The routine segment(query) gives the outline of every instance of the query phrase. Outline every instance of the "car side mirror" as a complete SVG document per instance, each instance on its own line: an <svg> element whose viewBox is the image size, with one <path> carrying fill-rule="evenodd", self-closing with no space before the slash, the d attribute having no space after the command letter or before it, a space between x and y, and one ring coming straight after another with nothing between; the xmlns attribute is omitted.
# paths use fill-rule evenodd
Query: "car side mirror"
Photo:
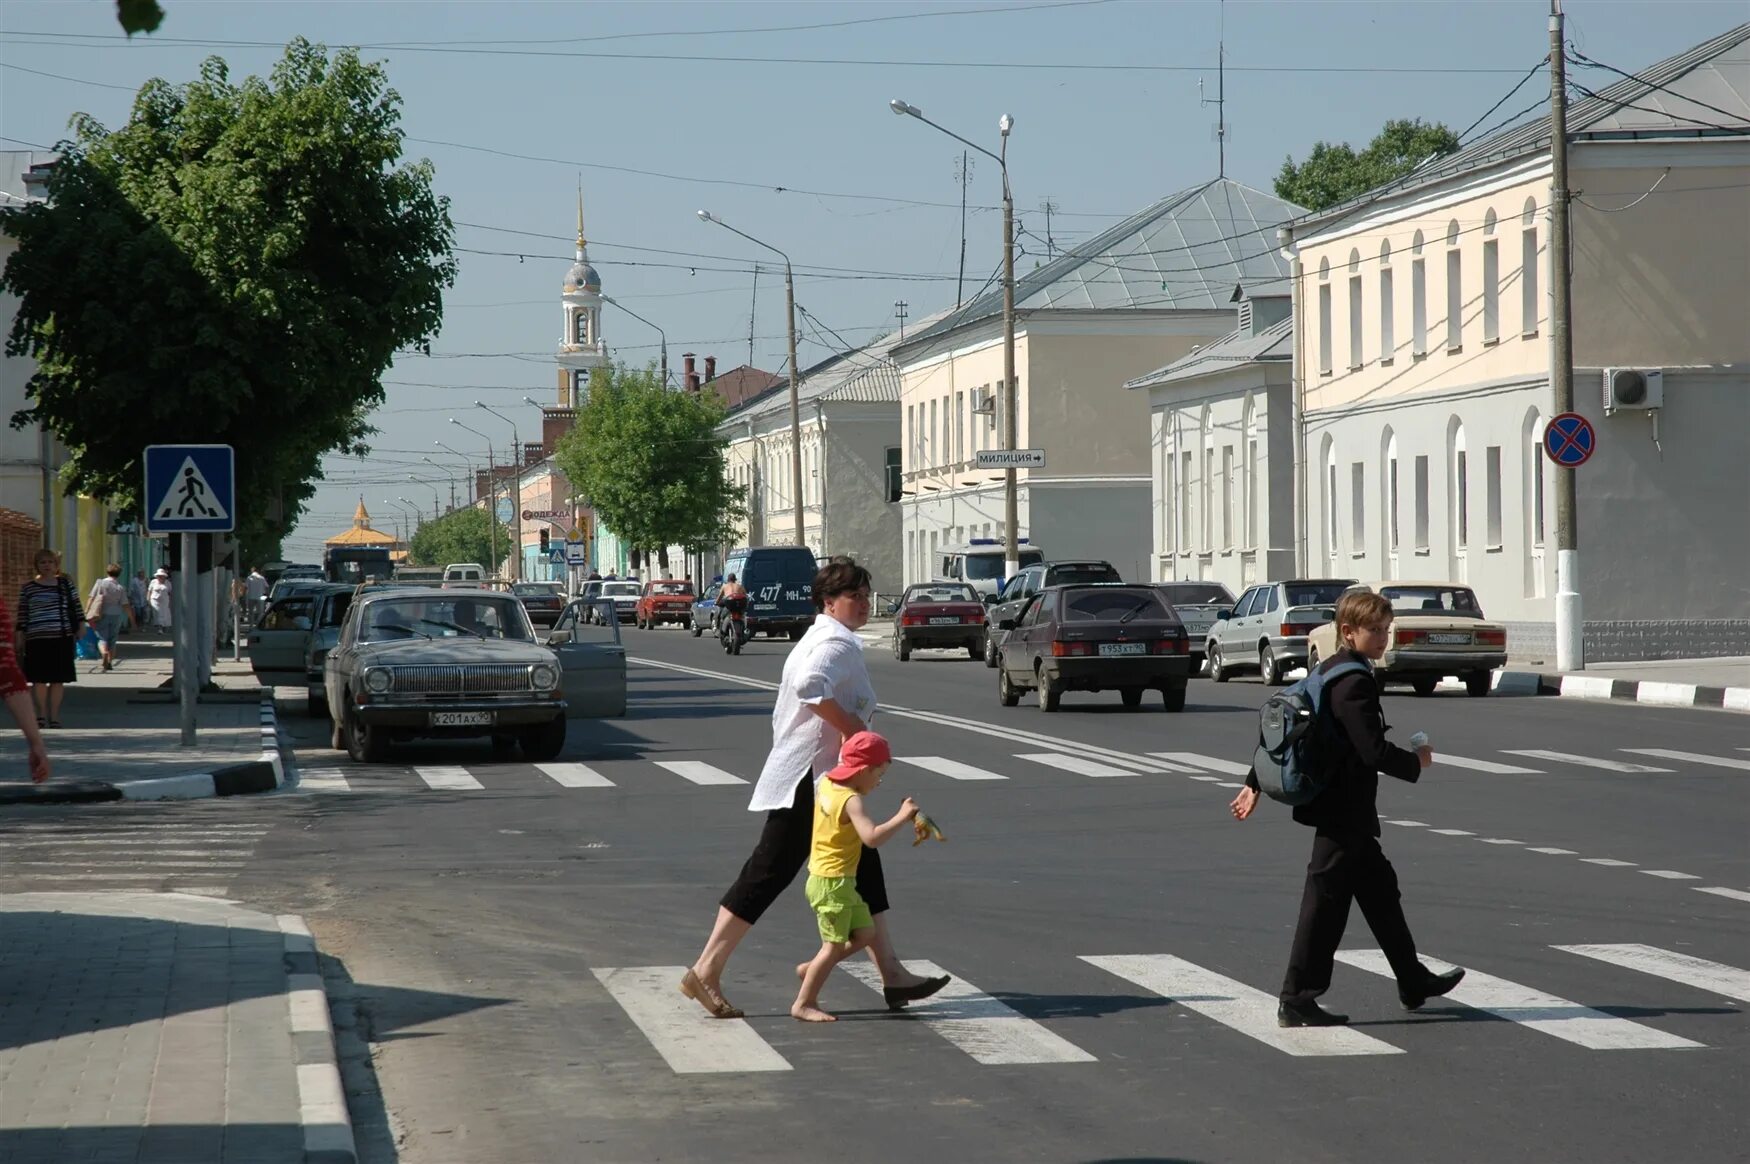
<svg viewBox="0 0 1750 1164"><path fill-rule="evenodd" d="M1232 615L1232 610L1225 609L1217 612L1215 617L1219 621L1226 621L1231 619Z"/></svg>
<svg viewBox="0 0 1750 1164"><path fill-rule="evenodd" d="M1000 619L997 625L998 629L1003 630L1011 630L1015 628L1016 624L1015 620L1011 619Z"/></svg>
<svg viewBox="0 0 1750 1164"><path fill-rule="evenodd" d="M572 641L572 632L569 630L555 630L550 633L547 641L547 645L552 646L558 646L567 644Z"/></svg>

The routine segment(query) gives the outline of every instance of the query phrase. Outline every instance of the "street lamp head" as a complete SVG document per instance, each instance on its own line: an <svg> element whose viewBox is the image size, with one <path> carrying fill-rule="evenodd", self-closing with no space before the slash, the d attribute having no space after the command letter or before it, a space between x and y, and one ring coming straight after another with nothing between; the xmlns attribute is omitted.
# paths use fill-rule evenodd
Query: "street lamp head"
<svg viewBox="0 0 1750 1164"><path fill-rule="evenodd" d="M523 402L530 405L538 408L542 406L530 397L526 395L522 398Z"/></svg>
<svg viewBox="0 0 1750 1164"><path fill-rule="evenodd" d="M922 113L921 109L908 103L902 99L894 98L889 103L890 107L896 115L909 115L915 117L921 117Z"/></svg>
<svg viewBox="0 0 1750 1164"><path fill-rule="evenodd" d="M1011 115L1005 113L999 120L999 129L1002 136L1006 138L1010 133L1014 124L1014 120Z"/></svg>
<svg viewBox="0 0 1750 1164"><path fill-rule="evenodd" d="M477 400L473 402L475 407L484 409L488 406L484 406L483 402Z"/></svg>
<svg viewBox="0 0 1750 1164"><path fill-rule="evenodd" d="M700 220L708 223L716 221L711 213L707 210L698 210L697 216Z"/></svg>
<svg viewBox="0 0 1750 1164"><path fill-rule="evenodd" d="M454 417L448 418L448 423L459 426L460 422Z"/></svg>

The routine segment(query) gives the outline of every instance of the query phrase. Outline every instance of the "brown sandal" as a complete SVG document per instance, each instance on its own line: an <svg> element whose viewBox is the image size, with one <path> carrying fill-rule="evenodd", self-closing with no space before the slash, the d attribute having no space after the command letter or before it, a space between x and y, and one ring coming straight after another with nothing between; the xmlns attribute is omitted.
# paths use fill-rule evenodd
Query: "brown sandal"
<svg viewBox="0 0 1750 1164"><path fill-rule="evenodd" d="M718 990L700 979L692 969L687 969L680 980L679 989L685 996L699 1002L714 1019L738 1019L744 1017L744 1012L727 1001Z"/></svg>

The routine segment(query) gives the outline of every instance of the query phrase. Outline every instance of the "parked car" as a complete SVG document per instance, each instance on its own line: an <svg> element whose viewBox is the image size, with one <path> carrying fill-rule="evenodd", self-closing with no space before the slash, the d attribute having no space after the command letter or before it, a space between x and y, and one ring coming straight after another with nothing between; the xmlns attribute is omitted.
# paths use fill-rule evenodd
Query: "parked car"
<svg viewBox="0 0 1750 1164"><path fill-rule="evenodd" d="M1468 586L1450 582L1415 582L1394 580L1364 583L1352 588L1374 591L1390 601L1395 612L1386 654L1373 665L1381 683L1408 683L1420 697L1432 695L1440 680L1449 676L1462 679L1470 696L1485 696L1491 691L1491 671L1506 664L1506 626L1486 620L1473 591ZM1333 654L1339 648L1337 627L1333 620L1313 630L1309 637L1308 667Z"/></svg>
<svg viewBox="0 0 1750 1164"><path fill-rule="evenodd" d="M693 583L689 580L662 579L646 582L635 607L635 623L641 629L650 629L666 623L685 625L690 621L691 608L695 597Z"/></svg>
<svg viewBox="0 0 1750 1164"><path fill-rule="evenodd" d="M1281 685L1285 671L1305 665L1307 654L1307 636L1313 628L1334 618L1334 606L1340 594L1354 584L1355 579L1301 579L1266 583L1248 588L1228 614L1218 612L1205 643L1211 680L1223 683L1239 670L1256 668L1267 685Z"/></svg>
<svg viewBox="0 0 1750 1164"><path fill-rule="evenodd" d="M497 751L519 746L528 760L552 760L565 746L567 710L561 661L550 648L538 642L520 600L509 594L422 588L363 591L354 596L335 646L324 661L324 682L328 705L334 712L333 744L357 762L380 762L393 742L419 737L445 738L490 736Z"/></svg>
<svg viewBox="0 0 1750 1164"><path fill-rule="evenodd" d="M306 689L308 714L319 717L330 714L322 677L326 655L335 646L344 617L354 597L355 587L326 583L310 591L296 593L277 605L270 605L260 625L251 631L246 642L252 670L263 686L302 686Z"/></svg>
<svg viewBox="0 0 1750 1164"><path fill-rule="evenodd" d="M811 585L818 566L811 550L797 546L739 548L731 551L724 565L724 576L735 575L748 594L749 600L746 622L748 637L764 632L769 637L787 636L793 641L799 640L815 618Z"/></svg>
<svg viewBox="0 0 1750 1164"><path fill-rule="evenodd" d="M1005 585L1006 549L1002 539L988 538L974 538L961 545L943 548L933 555L933 581L964 581L978 592L981 598L998 593ZM1043 563L1045 557L1041 550L1028 544L1028 539L1023 538L1018 541L1019 567L1023 569Z"/></svg>
<svg viewBox="0 0 1750 1164"><path fill-rule="evenodd" d="M1181 619L1193 645L1192 658L1192 674L1201 673L1206 657L1205 646L1211 630L1223 610L1231 613L1235 605L1234 597L1225 585L1219 582L1175 580L1156 584Z"/></svg>
<svg viewBox="0 0 1750 1164"><path fill-rule="evenodd" d="M587 609L587 617L592 620L606 619L606 611L611 607L621 622L634 621L642 587L636 580L609 580L601 583L601 587Z"/></svg>
<svg viewBox="0 0 1750 1164"><path fill-rule="evenodd" d="M553 626L566 605L563 584L558 582L519 582L511 585L510 592L520 599L532 622L538 626Z"/></svg>
<svg viewBox="0 0 1750 1164"><path fill-rule="evenodd" d="M442 587L447 589L452 588L468 588L479 587L487 579L487 573L482 565L471 563L453 563L445 566L442 577Z"/></svg>
<svg viewBox="0 0 1750 1164"><path fill-rule="evenodd" d="M622 717L627 711L627 663L618 619L604 617L590 622L583 617L591 600L578 599L570 602L549 633L546 642L559 658L562 670L562 683L568 716L572 718Z"/></svg>
<svg viewBox="0 0 1750 1164"><path fill-rule="evenodd" d="M998 696L1003 707L1015 706L1022 690L1036 690L1041 711L1056 712L1063 692L1119 690L1125 708L1138 709L1147 690L1160 690L1167 711L1183 711L1190 670L1188 638L1177 616L1155 587L1144 584L1092 584L1050 587L1028 599L1016 620L1005 620L1007 635L998 650Z"/></svg>
<svg viewBox="0 0 1750 1164"><path fill-rule="evenodd" d="M992 603L988 618L993 629L1005 620L1016 621L1025 602L1046 587L1057 585L1123 581L1120 574L1109 562L1101 560L1038 562L1027 566L1006 582ZM984 656L986 667L996 667L996 648L1002 636L999 632L987 637Z"/></svg>
<svg viewBox="0 0 1750 1164"><path fill-rule="evenodd" d="M985 655L988 636L986 608L973 588L965 583L934 582L914 584L903 593L895 619L892 642L895 655L901 662L908 661L913 649L965 649L973 660Z"/></svg>
<svg viewBox="0 0 1750 1164"><path fill-rule="evenodd" d="M717 599L722 583L712 583L703 594L696 597L690 608L688 624L692 634L696 638L708 631L716 635Z"/></svg>

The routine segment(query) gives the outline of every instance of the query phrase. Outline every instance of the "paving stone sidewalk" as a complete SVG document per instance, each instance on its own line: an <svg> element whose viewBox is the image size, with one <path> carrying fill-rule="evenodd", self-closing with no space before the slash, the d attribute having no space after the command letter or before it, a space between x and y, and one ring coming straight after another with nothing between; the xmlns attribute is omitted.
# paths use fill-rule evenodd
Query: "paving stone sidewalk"
<svg viewBox="0 0 1750 1164"><path fill-rule="evenodd" d="M0 896L0 1160L15 1164L279 1164L353 1160L352 1136L334 1062L332 1038L308 932L296 918L278 918L225 901L177 894L121 893L31 893Z"/></svg>

